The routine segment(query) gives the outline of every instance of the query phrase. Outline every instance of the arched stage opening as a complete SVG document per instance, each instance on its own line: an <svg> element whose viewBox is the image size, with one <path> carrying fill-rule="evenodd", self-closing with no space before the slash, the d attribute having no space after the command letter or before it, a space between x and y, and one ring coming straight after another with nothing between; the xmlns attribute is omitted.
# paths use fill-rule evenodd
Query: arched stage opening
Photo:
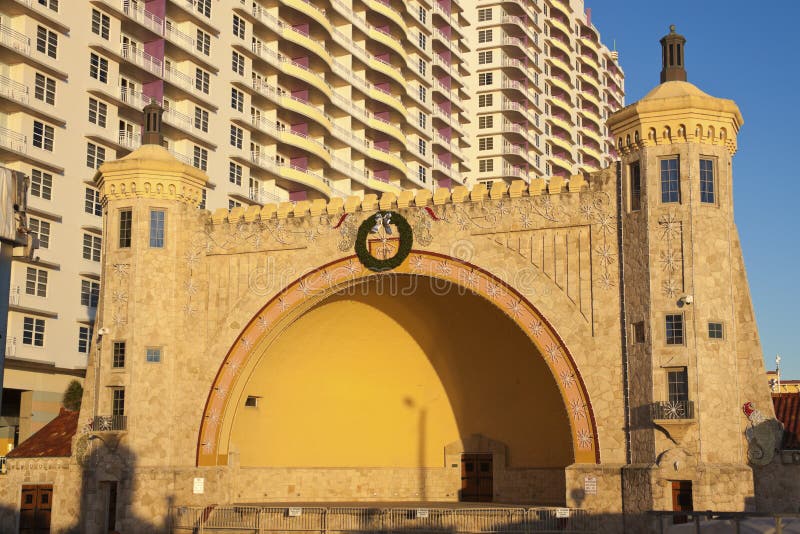
<svg viewBox="0 0 800 534"><path fill-rule="evenodd" d="M412 495L423 500L498 500L509 502L534 499L557 502L564 498L564 468L574 463L597 462L596 435L591 408L577 369L558 335L515 290L463 261L429 254L418 254L393 273L353 272L353 260L336 262L303 277L266 305L244 330L221 367L207 403L198 449L198 465L225 465L231 452L240 468L336 478L345 470L359 470L373 480L384 478L387 488L406 484L418 488ZM457 270L469 268L468 277L460 281ZM427 262L438 268L436 273L421 268Z"/></svg>

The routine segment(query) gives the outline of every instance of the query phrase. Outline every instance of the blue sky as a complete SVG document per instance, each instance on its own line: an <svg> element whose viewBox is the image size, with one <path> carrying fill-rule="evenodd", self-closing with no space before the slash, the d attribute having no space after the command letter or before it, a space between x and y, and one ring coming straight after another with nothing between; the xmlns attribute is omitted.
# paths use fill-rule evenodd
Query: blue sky
<svg viewBox="0 0 800 534"><path fill-rule="evenodd" d="M667 2L620 0L586 0L586 7L592 8L592 20L599 30L604 43L610 46L615 42L626 77L626 104L638 100L659 83L660 61L660 39L673 23L686 38L686 62L688 80L710 95L736 100L746 122L739 134L739 148L733 162L734 176L735 218L741 239L751 292L767 368L773 370L776 353L782 356L782 378L800 379L800 241L799 205L800 197L800 137L797 132L800 122L800 60L793 53L797 48L797 22L800 18L800 2L758 3L741 0L674 0Z"/></svg>

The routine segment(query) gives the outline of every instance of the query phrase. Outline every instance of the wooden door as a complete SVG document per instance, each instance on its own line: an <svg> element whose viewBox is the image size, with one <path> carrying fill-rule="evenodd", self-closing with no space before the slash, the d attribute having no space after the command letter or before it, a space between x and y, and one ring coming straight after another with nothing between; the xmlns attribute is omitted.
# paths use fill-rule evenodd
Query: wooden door
<svg viewBox="0 0 800 534"><path fill-rule="evenodd" d="M672 493L673 511L678 512L689 512L693 510L692 481L672 481ZM687 515L683 514L675 514L673 517L673 523L686 523L688 519Z"/></svg>
<svg viewBox="0 0 800 534"><path fill-rule="evenodd" d="M461 494L461 501L468 502L491 502L493 494L493 463L491 454L463 454L461 463L462 471L461 479L462 483Z"/></svg>
<svg viewBox="0 0 800 534"><path fill-rule="evenodd" d="M52 499L53 490L52 485L23 485L20 512L20 526L19 530L20 534L49 534L50 530Z"/></svg>

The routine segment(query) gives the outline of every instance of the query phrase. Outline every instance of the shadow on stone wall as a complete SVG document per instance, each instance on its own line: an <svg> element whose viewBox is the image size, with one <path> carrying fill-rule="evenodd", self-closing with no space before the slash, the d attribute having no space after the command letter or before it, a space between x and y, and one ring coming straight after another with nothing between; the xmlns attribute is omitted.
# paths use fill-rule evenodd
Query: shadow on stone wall
<svg viewBox="0 0 800 534"><path fill-rule="evenodd" d="M52 530L72 534L103 534L116 532L122 534L147 534L164 533L169 531L168 512L173 504L173 497L169 495L164 503L148 502L149 496L137 490L141 485L137 483L136 468L136 456L129 448L120 443L117 434L94 434L89 441L91 450L81 458L80 504L77 524L65 530ZM146 517L138 515L137 511L149 509L165 511L161 514L152 514ZM164 498L160 495L151 498L158 499Z"/></svg>

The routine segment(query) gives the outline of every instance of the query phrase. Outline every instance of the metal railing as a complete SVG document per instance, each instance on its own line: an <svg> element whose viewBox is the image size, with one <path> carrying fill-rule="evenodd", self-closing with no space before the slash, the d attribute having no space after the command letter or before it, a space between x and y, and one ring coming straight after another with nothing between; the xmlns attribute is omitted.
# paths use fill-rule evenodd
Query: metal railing
<svg viewBox="0 0 800 534"><path fill-rule="evenodd" d="M30 55L30 38L26 35L4 25L0 25L0 44L18 51L26 55Z"/></svg>
<svg viewBox="0 0 800 534"><path fill-rule="evenodd" d="M124 431L127 429L127 416L123 415L109 415L105 416L94 416L92 423L92 431L109 431L113 432Z"/></svg>
<svg viewBox="0 0 800 534"><path fill-rule="evenodd" d="M653 419L658 420L669 420L694 419L694 406L693 401L687 400L677 400L675 401L662 401L656 402L651 405L651 414Z"/></svg>
<svg viewBox="0 0 800 534"><path fill-rule="evenodd" d="M171 510L172 532L190 531L194 533L213 532L222 529L231 532L248 532L262 534L268 532L365 533L388 533L409 531L431 533L493 533L497 532L526 534L534 532L589 533L598 531L598 519L583 510L566 508L455 508L447 507L423 508L400 507L394 508L356 508L237 506L178 507Z"/></svg>
<svg viewBox="0 0 800 534"><path fill-rule="evenodd" d="M800 513L773 513L739 512L689 511L649 511L656 524L656 531L663 534L668 534L673 531L673 525L681 525L675 528L675 532L681 533L728 532L735 534L742 532L771 532L778 534L793 532L797 532L800 527ZM689 523L693 524L694 528L684 526Z"/></svg>
<svg viewBox="0 0 800 534"><path fill-rule="evenodd" d="M161 60L142 50L137 47L132 46L127 43L123 43L121 46L121 56L125 59L158 76L161 76L163 72L163 65Z"/></svg>
<svg viewBox="0 0 800 534"><path fill-rule="evenodd" d="M13 100L26 104L29 102L29 87L4 76L0 76L0 95Z"/></svg>
<svg viewBox="0 0 800 534"><path fill-rule="evenodd" d="M27 137L19 132L6 128L0 127L0 145L18 152L27 153Z"/></svg>
<svg viewBox="0 0 800 534"><path fill-rule="evenodd" d="M144 3L136 0L122 0L122 10L127 16L159 35L164 36L164 20L146 9Z"/></svg>

